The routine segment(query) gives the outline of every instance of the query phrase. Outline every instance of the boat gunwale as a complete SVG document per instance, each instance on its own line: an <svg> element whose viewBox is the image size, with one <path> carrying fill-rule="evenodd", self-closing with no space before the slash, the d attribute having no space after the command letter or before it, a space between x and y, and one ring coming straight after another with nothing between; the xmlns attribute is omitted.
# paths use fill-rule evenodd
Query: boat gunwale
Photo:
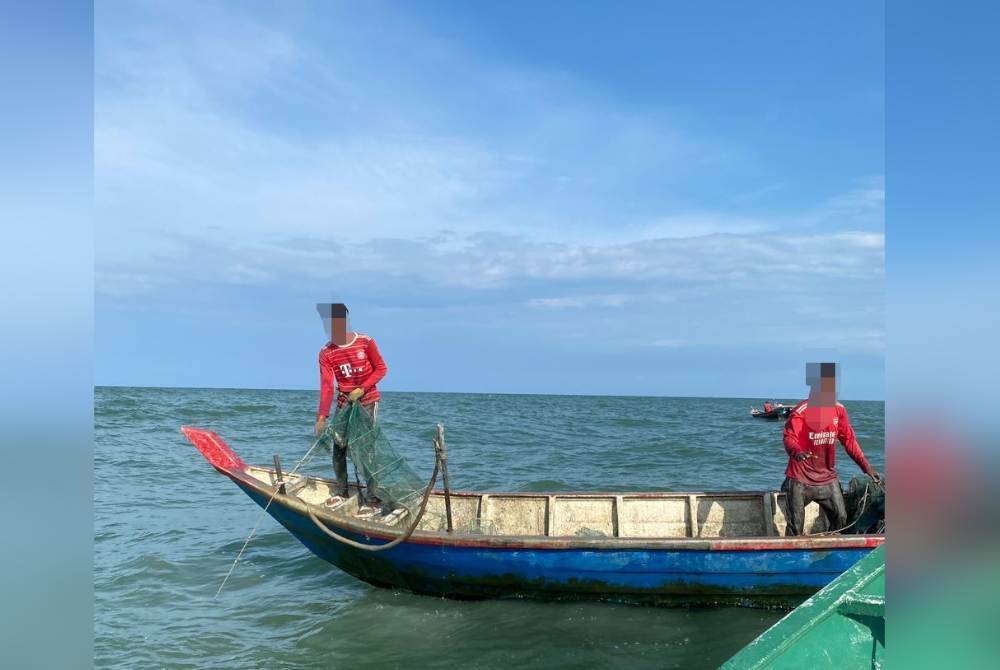
<svg viewBox="0 0 1000 670"><path fill-rule="evenodd" d="M588 492L570 491L499 491L493 490L479 491L450 489L449 496L474 497L486 495L492 497L528 497L535 498L550 497L591 498L620 497L653 499L669 497L708 496L720 497L749 498L775 493L785 495L780 491L775 490L717 491L600 491ZM310 474L298 475L312 480L330 484L336 483L334 479ZM265 471L273 475L275 470L267 465L247 464L248 468ZM432 489L432 495L444 495L444 489ZM366 488L363 483L360 488Z"/></svg>
<svg viewBox="0 0 1000 670"><path fill-rule="evenodd" d="M696 538L598 537L517 535L492 535L416 530L404 544L504 549L561 550L576 549L591 550L730 551L775 551L857 549L871 549L884 544L885 534L872 535L868 534L784 537L780 536L761 536ZM398 533L388 532L385 526L333 514L332 510L305 502L296 496L278 493L275 485L266 483L247 472L250 467L274 473L272 469L261 466L229 467L211 464L218 472L268 498L273 495L273 502L303 517L307 517L309 506L323 522L335 528L371 539L389 541L398 537ZM473 496L485 495L539 497L550 496L588 498L610 496L666 497L670 496L707 495L730 497L750 497L774 492L729 492L717 493L647 492L637 493L556 493L552 494L528 492L506 493L454 492L450 494ZM330 482L327 478L302 475L311 479Z"/></svg>

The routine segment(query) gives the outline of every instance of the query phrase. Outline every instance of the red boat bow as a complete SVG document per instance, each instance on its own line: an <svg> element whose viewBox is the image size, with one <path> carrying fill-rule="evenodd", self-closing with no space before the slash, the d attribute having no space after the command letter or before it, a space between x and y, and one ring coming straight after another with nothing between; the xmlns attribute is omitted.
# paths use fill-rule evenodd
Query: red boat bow
<svg viewBox="0 0 1000 670"><path fill-rule="evenodd" d="M194 445L208 462L218 470L242 470L246 469L246 463L214 432L191 426L182 426L181 431Z"/></svg>

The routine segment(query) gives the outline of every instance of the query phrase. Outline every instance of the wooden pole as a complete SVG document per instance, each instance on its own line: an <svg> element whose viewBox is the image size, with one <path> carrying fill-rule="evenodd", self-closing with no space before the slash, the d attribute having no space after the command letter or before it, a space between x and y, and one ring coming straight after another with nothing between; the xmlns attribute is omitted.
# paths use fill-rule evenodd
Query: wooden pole
<svg viewBox="0 0 1000 670"><path fill-rule="evenodd" d="M274 466L276 475L276 480L278 487L278 492L282 494L286 493L285 485L283 479L283 475L281 467L281 463L279 455L275 454L273 457Z"/></svg>
<svg viewBox="0 0 1000 670"><path fill-rule="evenodd" d="M437 424L436 437L435 435L434 442L438 460L440 464L443 480L447 525L447 533L453 532L453 523L447 465L447 453L444 438L444 429L442 424Z"/></svg>

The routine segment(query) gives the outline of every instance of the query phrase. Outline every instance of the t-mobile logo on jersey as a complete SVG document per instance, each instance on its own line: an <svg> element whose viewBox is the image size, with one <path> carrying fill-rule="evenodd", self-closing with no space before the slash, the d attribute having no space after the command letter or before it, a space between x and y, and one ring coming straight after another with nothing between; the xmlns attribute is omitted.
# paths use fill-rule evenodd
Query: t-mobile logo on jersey
<svg viewBox="0 0 1000 670"><path fill-rule="evenodd" d="M339 368L342 374L346 377L351 377L352 366L348 363L339 365Z"/></svg>

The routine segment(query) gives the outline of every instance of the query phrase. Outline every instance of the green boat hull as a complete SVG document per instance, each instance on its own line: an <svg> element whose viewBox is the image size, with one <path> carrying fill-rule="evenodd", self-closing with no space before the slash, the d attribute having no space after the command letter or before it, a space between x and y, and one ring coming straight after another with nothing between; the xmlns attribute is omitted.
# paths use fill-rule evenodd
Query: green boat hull
<svg viewBox="0 0 1000 670"><path fill-rule="evenodd" d="M884 668L885 632L885 545L876 549L749 644L721 667L726 670L752 670L796 668Z"/></svg>

